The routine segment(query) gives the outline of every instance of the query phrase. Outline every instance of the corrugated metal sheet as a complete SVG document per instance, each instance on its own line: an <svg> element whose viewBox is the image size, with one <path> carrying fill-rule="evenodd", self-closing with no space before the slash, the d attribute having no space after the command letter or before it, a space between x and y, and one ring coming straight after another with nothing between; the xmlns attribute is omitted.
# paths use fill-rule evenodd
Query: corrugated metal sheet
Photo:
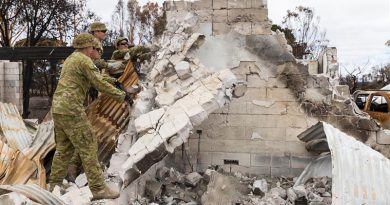
<svg viewBox="0 0 390 205"><path fill-rule="evenodd" d="M23 153L19 150L11 147L6 143L0 140L0 184L4 185L7 184L14 184L37 183L42 187L46 187L46 172L43 160L49 152L55 149L54 132L54 125L49 115L49 118L39 125L37 129L33 126L30 127L33 133L36 133L34 139L29 147L23 149ZM4 114L3 122L9 123L22 118L15 116L20 113L14 111L12 115ZM2 108L7 107L7 108L14 107L8 104L1 104ZM14 131L7 126L8 133ZM17 123L22 122L22 120L18 120ZM10 121L7 117L11 117Z"/></svg>
<svg viewBox="0 0 390 205"><path fill-rule="evenodd" d="M306 142L305 146L308 151L321 153L320 152L330 151L329 150L329 148L327 144L326 136L323 130L323 126L322 122L318 122L317 124L311 127L303 132L297 136L301 141Z"/></svg>
<svg viewBox="0 0 390 205"><path fill-rule="evenodd" d="M332 164L333 185L332 190L332 204L336 205L357 204L370 204L381 205L390 204L390 194L388 194L388 187L390 187L390 160L385 157L380 153L372 149L363 143L358 141L330 125L326 123L322 122L324 132L326 135L329 147L331 152Z"/></svg>
<svg viewBox="0 0 390 205"><path fill-rule="evenodd" d="M4 136L7 141L6 143L11 147L15 149L21 150L22 152L31 145L32 137L29 133L20 115L16 106L11 104L3 103L0 102L0 127Z"/></svg>
<svg viewBox="0 0 390 205"><path fill-rule="evenodd" d="M114 152L116 147L118 138L120 133L127 125L129 121L130 117L130 110L128 105L126 102L120 103L105 95L102 95L88 107L87 111L87 115L92 125L92 128L96 135L98 140L98 156L99 160L106 164L108 163L111 156ZM126 87L130 87L130 86L138 83L139 79L131 61L126 66L125 70L123 74L118 80Z"/></svg>
<svg viewBox="0 0 390 205"><path fill-rule="evenodd" d="M26 150L26 156L30 159L35 162L38 170L37 174L36 179L31 179L32 181L37 180L39 185L42 187L46 187L46 170L44 164L44 160L48 153L55 149L54 126L53 120L49 119L49 120L42 122L38 127L36 134L32 143L31 147Z"/></svg>
<svg viewBox="0 0 390 205"><path fill-rule="evenodd" d="M27 182L37 169L37 167L34 162L24 155L18 150L11 148L6 144L0 141L0 184L23 184Z"/></svg>
<svg viewBox="0 0 390 205"><path fill-rule="evenodd" d="M63 201L58 198L53 194L43 189L37 185L33 185L29 184L30 185L23 185L19 184L17 185L0 185L0 194L3 194L11 192L16 192L24 195L35 202L45 205L66 205Z"/></svg>

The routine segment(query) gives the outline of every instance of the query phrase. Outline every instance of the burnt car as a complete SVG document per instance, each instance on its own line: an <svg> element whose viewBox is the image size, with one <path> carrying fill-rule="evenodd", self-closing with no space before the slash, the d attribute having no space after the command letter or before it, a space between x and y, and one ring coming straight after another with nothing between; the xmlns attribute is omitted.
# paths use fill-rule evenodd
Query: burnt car
<svg viewBox="0 0 390 205"><path fill-rule="evenodd" d="M382 127L389 129L390 129L390 114L389 110L390 98L390 90L357 90L353 95L353 97L357 106L363 111L369 114L372 118L376 119L380 123Z"/></svg>

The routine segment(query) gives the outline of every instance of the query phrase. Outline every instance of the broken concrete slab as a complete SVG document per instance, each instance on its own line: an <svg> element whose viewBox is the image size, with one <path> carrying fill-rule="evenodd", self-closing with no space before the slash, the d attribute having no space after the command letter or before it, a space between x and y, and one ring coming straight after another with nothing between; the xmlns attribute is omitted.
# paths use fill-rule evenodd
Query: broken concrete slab
<svg viewBox="0 0 390 205"><path fill-rule="evenodd" d="M267 193L268 193L268 184L266 180L264 179L260 179L262 180L258 180L254 181L253 185L252 186L252 190L253 194L263 196Z"/></svg>
<svg viewBox="0 0 390 205"><path fill-rule="evenodd" d="M165 112L165 109L163 108L159 108L161 109L157 109L142 115L135 119L134 123L135 125L136 131L139 133L141 133L148 130L148 129L155 128L155 127L158 123L158 122L161 118Z"/></svg>
<svg viewBox="0 0 390 205"><path fill-rule="evenodd" d="M79 175L79 177L78 175L75 181L76 185L80 188L86 186L86 185L88 182L87 178L85 173L82 174Z"/></svg>
<svg viewBox="0 0 390 205"><path fill-rule="evenodd" d="M189 78L191 76L190 72L191 72L190 68L190 64L186 61L181 61L175 65L175 68L176 72L180 79L184 80L185 79Z"/></svg>
<svg viewBox="0 0 390 205"><path fill-rule="evenodd" d="M162 183L152 180L147 180L145 186L145 195L149 197L151 199L156 199L156 198L161 196L162 188Z"/></svg>
<svg viewBox="0 0 390 205"><path fill-rule="evenodd" d="M199 173L195 172L193 172L191 173L187 175L186 174L185 180L186 184L188 184L193 187L195 187L202 178L202 177Z"/></svg>

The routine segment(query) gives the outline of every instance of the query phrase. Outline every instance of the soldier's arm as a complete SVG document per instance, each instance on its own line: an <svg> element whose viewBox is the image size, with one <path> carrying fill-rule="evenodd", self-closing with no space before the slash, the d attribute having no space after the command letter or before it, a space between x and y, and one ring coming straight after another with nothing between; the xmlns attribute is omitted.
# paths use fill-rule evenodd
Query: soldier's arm
<svg viewBox="0 0 390 205"><path fill-rule="evenodd" d="M104 78L100 73L95 71L97 70L91 62L89 65L88 63L85 70L84 68L84 73L86 78L91 82L92 86L100 92L108 95L114 99L118 101L123 102L126 94L125 92L119 89L118 89L104 79Z"/></svg>
<svg viewBox="0 0 390 205"><path fill-rule="evenodd" d="M103 59L95 59L97 60L93 60L93 61L95 65L99 70L108 69L108 63Z"/></svg>

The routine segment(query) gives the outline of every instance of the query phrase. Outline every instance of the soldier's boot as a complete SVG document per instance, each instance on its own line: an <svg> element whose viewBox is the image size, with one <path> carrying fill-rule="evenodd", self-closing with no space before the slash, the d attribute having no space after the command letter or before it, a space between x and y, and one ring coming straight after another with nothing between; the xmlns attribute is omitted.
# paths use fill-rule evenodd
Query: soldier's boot
<svg viewBox="0 0 390 205"><path fill-rule="evenodd" d="M53 192L54 189L57 185L59 188L60 194L64 194L66 193L66 189L69 188L69 185L65 185L61 183L49 183L49 191L52 192Z"/></svg>
<svg viewBox="0 0 390 205"><path fill-rule="evenodd" d="M92 191L93 196L92 200L107 199L113 199L118 198L120 194L119 193L119 189L115 186L110 186L109 184L105 183L104 188L96 192Z"/></svg>
<svg viewBox="0 0 390 205"><path fill-rule="evenodd" d="M74 183L78 175L78 167L76 165L72 164L70 164L68 168L68 178L67 176L68 181L72 182Z"/></svg>

